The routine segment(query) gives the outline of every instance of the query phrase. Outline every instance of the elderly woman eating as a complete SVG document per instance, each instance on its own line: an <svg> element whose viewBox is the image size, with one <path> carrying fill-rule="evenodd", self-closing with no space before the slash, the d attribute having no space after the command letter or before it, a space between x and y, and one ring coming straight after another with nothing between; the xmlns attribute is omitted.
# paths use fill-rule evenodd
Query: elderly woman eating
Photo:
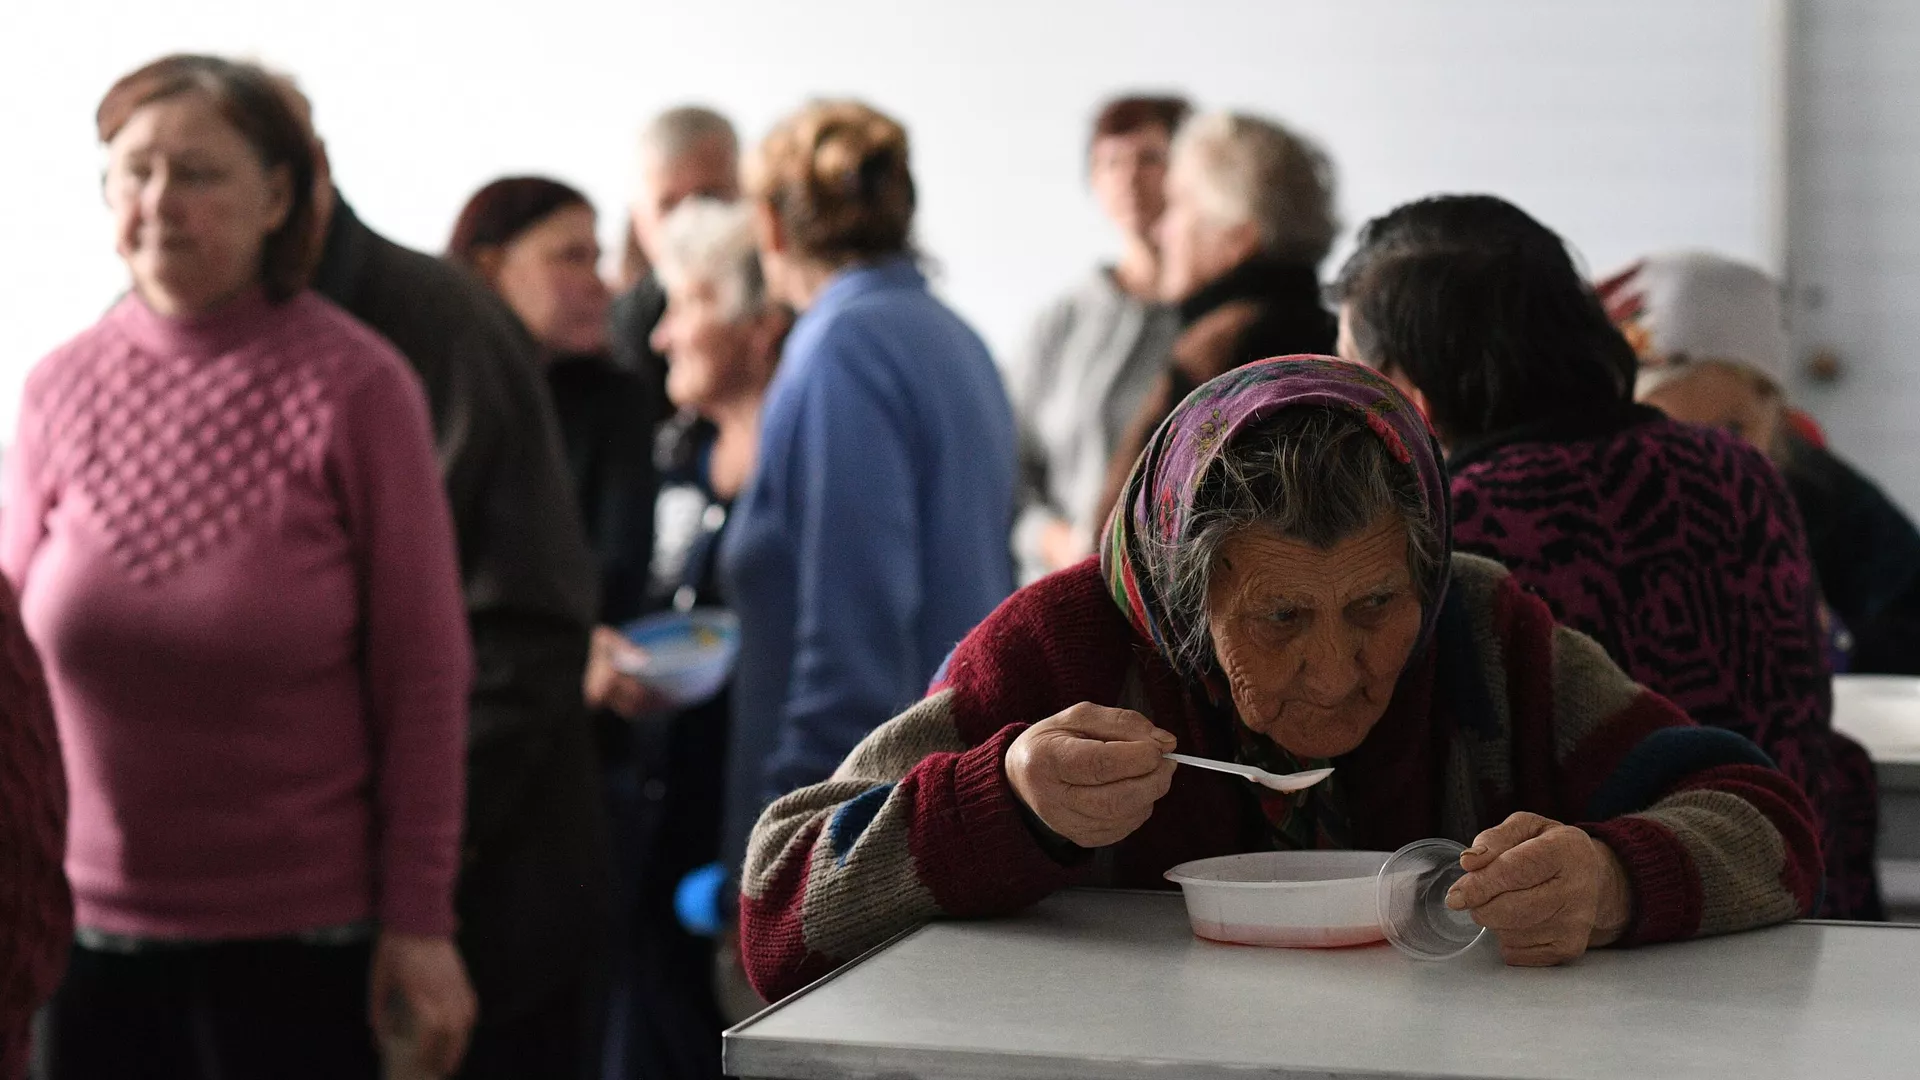
<svg viewBox="0 0 1920 1080"><path fill-rule="evenodd" d="M749 972L764 995L784 995L898 931L934 917L1011 914L1070 884L1148 887L1181 861L1261 849L1392 848L1429 835L1471 842L1449 902L1495 932L1509 964L1556 965L1600 945L1656 942L1733 931L1806 915L1814 904L1823 868L1807 799L1751 744L1732 732L1695 726L1674 705L1629 681L1592 640L1560 626L1494 562L1451 552L1447 480L1438 445L1419 413L1379 374L1325 358L1295 357L1253 364L1209 381L1177 408L1149 442L1104 538L1102 557L1038 581L1009 600L957 647L931 696L872 733L828 780L774 802L758 823L745 869L742 917ZM1332 763L1333 778L1299 795L1262 794L1235 777L1177 768L1161 754L1176 750L1286 771Z"/></svg>

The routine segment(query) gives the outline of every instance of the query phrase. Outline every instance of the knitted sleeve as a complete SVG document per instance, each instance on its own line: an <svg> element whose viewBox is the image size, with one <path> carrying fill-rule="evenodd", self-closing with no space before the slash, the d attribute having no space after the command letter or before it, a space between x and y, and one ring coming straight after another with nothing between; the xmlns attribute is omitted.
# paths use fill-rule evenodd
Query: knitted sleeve
<svg viewBox="0 0 1920 1080"><path fill-rule="evenodd" d="M960 738L952 713L953 690L943 690L882 726L860 744L829 780L785 796L767 809L752 834L743 881L741 909L742 943L749 977L770 1001L785 996L896 933L938 916L984 916L1016 912L1072 881L1074 871L1045 853L1029 827L1002 769L1007 747L1028 725L1011 724L980 745L969 746Z"/></svg>
<svg viewBox="0 0 1920 1080"><path fill-rule="evenodd" d="M1672 703L1634 683L1591 638L1556 624L1543 602L1522 590L1496 563L1457 555L1457 584L1485 596L1508 695L1516 805L1574 823L1610 846L1627 871L1634 897L1634 917L1622 943L1635 944L1727 933L1809 915L1817 901L1824 870L1815 819L1807 798L1755 745L1733 732L1697 726Z"/></svg>
<svg viewBox="0 0 1920 1080"><path fill-rule="evenodd" d="M383 926L405 933L441 937L454 932L453 896L464 796L467 702L474 667L462 601L453 526L436 469L425 398L396 354L382 359L339 404L333 443L334 466L358 564L363 641L362 666L375 759L374 800L377 816L378 916Z"/></svg>
<svg viewBox="0 0 1920 1080"><path fill-rule="evenodd" d="M65 966L72 928L72 904L62 865L67 811L66 789L52 711L37 655L22 625L10 590L0 583L0 1080L13 1080L26 1072L29 1029L35 1012L52 993Z"/></svg>
<svg viewBox="0 0 1920 1080"><path fill-rule="evenodd" d="M1003 769L1007 749L1026 727L1080 701L1112 698L1131 660L1127 625L1104 590L1095 559L1017 592L958 646L943 681L927 699L872 731L826 781L794 792L769 805L753 831L742 879L741 918L743 952L754 986L770 998L786 995L894 934L937 916L983 916L1016 912L1077 879L1079 868L1054 858L1037 839Z"/></svg>
<svg viewBox="0 0 1920 1080"><path fill-rule="evenodd" d="M4 575L17 594L22 589L31 564L47 534L46 517L54 502L54 485L47 460L46 441L47 412L43 400L50 370L65 362L60 353L45 360L29 379L22 400L14 441L0 464L0 517L0 575Z"/></svg>

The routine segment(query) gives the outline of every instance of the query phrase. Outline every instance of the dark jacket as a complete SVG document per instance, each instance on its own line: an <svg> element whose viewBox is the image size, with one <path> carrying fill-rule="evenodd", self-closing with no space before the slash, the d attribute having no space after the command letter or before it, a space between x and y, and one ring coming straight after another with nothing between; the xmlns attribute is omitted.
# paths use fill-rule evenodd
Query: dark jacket
<svg viewBox="0 0 1920 1080"><path fill-rule="evenodd" d="M1104 523L1142 448L1163 419L1195 388L1214 377L1257 360L1292 354L1331 355L1335 349L1338 323L1322 304L1317 271L1309 265L1255 256L1196 291L1178 306L1180 332L1173 345L1166 374L1147 392L1144 403L1116 447L1096 522Z"/></svg>
<svg viewBox="0 0 1920 1080"><path fill-rule="evenodd" d="M590 547L598 560L600 575L599 621L616 627L646 612L654 523L654 501L658 485L653 459L654 425L649 418L654 402L642 378L600 355L557 357L544 369L574 490Z"/></svg>
<svg viewBox="0 0 1920 1080"><path fill-rule="evenodd" d="M656 276L650 272L631 289L614 300L610 313L610 353L615 365L637 376L648 403L649 428L656 430L675 414L665 390L667 360L652 347L651 338L665 312L667 297Z"/></svg>
<svg viewBox="0 0 1920 1080"><path fill-rule="evenodd" d="M511 313L476 281L442 261L395 245L363 225L344 202L337 203L313 286L391 341L420 374L429 398L443 479L452 507L478 675L471 701L466 834L458 899L462 946L486 1023L514 1017L578 982L600 956L609 890L603 816L581 686L596 598L595 578L532 343Z"/></svg>
<svg viewBox="0 0 1920 1080"><path fill-rule="evenodd" d="M1789 435L1788 457L1783 473L1806 526L1813 562L1828 605L1850 631L1854 645L1848 670L1859 673L1920 674L1920 533L1906 516L1871 480L1828 451Z"/></svg>

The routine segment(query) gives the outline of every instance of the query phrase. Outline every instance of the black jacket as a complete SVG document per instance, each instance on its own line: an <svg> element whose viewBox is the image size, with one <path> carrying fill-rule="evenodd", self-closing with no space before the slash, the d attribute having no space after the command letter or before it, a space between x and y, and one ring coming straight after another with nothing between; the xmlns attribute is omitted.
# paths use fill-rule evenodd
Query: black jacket
<svg viewBox="0 0 1920 1080"><path fill-rule="evenodd" d="M1849 670L1859 673L1920 674L1920 532L1874 483L1828 451L1789 435L1788 459L1782 470L1806 526L1811 554L1825 599L1852 634L1854 646Z"/></svg>
<svg viewBox="0 0 1920 1080"><path fill-rule="evenodd" d="M429 399L442 475L452 509L477 668L470 715L466 832L459 892L460 943L488 1022L512 1018L577 982L601 954L609 892L605 827L581 686L596 601L595 577L532 343L515 317L478 282L438 259L400 247L370 231L344 202L337 201L313 287L394 343L421 377Z"/></svg>
<svg viewBox="0 0 1920 1080"><path fill-rule="evenodd" d="M1141 407L1115 449L1097 521L1105 521L1137 459L1155 429L1191 391L1216 376L1258 360L1293 354L1333 354L1337 340L1337 320L1323 306L1315 267L1259 255L1245 261L1199 289L1178 305L1180 332L1174 342L1165 375L1148 391Z"/></svg>
<svg viewBox="0 0 1920 1080"><path fill-rule="evenodd" d="M654 505L659 484L653 460L654 425L649 419L653 401L641 378L601 355L559 356L547 364L545 374L587 539L600 565L599 621L616 627L646 613L653 547Z"/></svg>

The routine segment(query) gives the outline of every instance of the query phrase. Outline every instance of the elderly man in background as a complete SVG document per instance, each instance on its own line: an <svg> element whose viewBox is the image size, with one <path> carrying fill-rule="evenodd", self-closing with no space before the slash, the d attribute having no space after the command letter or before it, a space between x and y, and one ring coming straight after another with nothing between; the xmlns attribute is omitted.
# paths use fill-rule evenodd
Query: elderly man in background
<svg viewBox="0 0 1920 1080"><path fill-rule="evenodd" d="M655 270L661 257L663 222L682 201L695 196L728 203L740 198L739 141L732 124L722 114L703 106L687 105L671 109L657 116L641 133L638 160L638 185L630 211L633 235L649 268L633 288L616 299L612 313L612 349L616 362L639 373L653 394L657 423L673 412L666 394L666 361L650 340L665 311L668 298Z"/></svg>
<svg viewBox="0 0 1920 1080"><path fill-rule="evenodd" d="M536 360L535 346L512 314L475 279L438 259L400 247L369 229L338 194L323 148L316 173L317 226L325 236L313 287L394 343L420 376L427 391L445 488L452 507L478 672L470 710L466 831L457 904L461 922L459 944L480 999L479 1016L462 1078L568 1076L592 1070L590 1017L598 1014L610 886L604 821L581 682L596 605L595 571L567 477L553 414ZM310 123L310 106L289 81L286 85Z"/></svg>

